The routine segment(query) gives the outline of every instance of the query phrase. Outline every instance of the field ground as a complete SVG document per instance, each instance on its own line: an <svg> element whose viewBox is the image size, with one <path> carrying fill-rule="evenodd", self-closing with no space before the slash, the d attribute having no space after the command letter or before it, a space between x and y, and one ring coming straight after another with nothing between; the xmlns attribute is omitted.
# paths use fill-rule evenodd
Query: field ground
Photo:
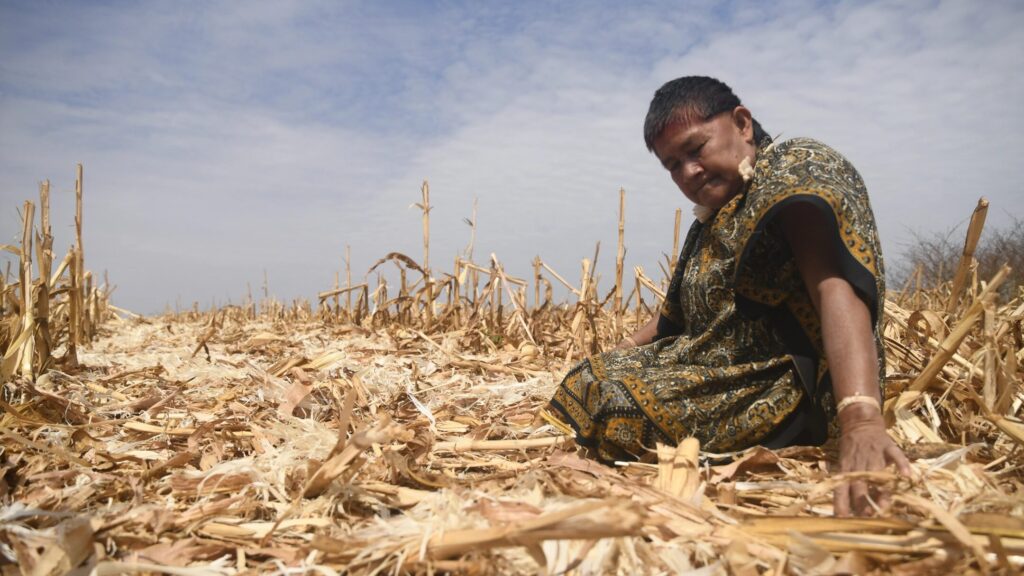
<svg viewBox="0 0 1024 576"><path fill-rule="evenodd" d="M41 183L38 226L33 202L24 202L21 244L0 247L18 257L17 271L0 279L0 573L26 575L156 573L192 576L239 574L656 574L1015 573L1024 568L1024 426L1020 419L1024 395L1024 291L1008 282L998 300L1008 267L983 282L973 257L988 203L979 200L954 280L933 290L908 289L887 294L883 327L888 369L885 410L891 433L913 462L913 478L900 478L891 470L853 475L892 493L891 506L868 518L834 518L831 489L852 476L836 474L834 445L709 455L689 438L677 448L660 446L641 462L607 467L579 456L572 439L535 418L564 372L585 354L606 349L648 318L665 289L638 268L625 275L621 192L615 288L599 291L593 260L583 259L580 285L574 286L537 258L531 281L508 277L493 254L487 267L458 256L453 272L430 271L429 261L429 187L423 185L423 266L403 254L387 253L357 285L349 280L319 295L319 306L271 302L147 318L126 314L110 304L111 285L86 271L82 247L82 165L77 166L75 243L65 256L54 255L49 215L49 183ZM401 280L390 285L370 273L384 264L397 266ZM552 304L552 280L564 284L576 302ZM672 255L678 253L679 212ZM526 307L532 283L534 308Z"/></svg>
<svg viewBox="0 0 1024 576"><path fill-rule="evenodd" d="M916 479L902 480L890 471L871 474L871 481L894 492L893 508L877 518L832 518L830 448L752 449L727 459L695 452L695 446L664 450L652 462L609 468L577 456L574 443L534 419L566 366L565 356L532 346L496 346L475 355L464 352L462 331L424 333L412 328L369 329L314 321L270 321L224 312L215 325L207 315L109 321L95 342L79 351L80 368L7 383L1 424L0 553L3 574L117 573L220 574L263 573L338 573L819 574L874 571L906 574L1011 571L1024 560L1024 506L1020 449L1010 435L939 387L912 408L898 409L892 430L913 460ZM895 374L894 391L908 385Z"/></svg>

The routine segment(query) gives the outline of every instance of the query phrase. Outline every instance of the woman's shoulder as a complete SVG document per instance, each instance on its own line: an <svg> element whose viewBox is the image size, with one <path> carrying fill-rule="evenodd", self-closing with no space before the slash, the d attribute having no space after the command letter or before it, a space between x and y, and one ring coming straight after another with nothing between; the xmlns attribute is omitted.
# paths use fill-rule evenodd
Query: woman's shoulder
<svg viewBox="0 0 1024 576"><path fill-rule="evenodd" d="M832 147L815 139L804 137L799 137L771 143L763 149L763 157L759 157L757 163L768 181L780 178L787 180L803 180L810 178L817 180L839 180L846 184L863 185L860 176L850 161Z"/></svg>
<svg viewBox="0 0 1024 576"><path fill-rule="evenodd" d="M836 161L849 162L838 151L826 144L816 139L805 137L798 137L785 140L773 142L764 149L767 159L773 163L790 163L809 160L826 161Z"/></svg>

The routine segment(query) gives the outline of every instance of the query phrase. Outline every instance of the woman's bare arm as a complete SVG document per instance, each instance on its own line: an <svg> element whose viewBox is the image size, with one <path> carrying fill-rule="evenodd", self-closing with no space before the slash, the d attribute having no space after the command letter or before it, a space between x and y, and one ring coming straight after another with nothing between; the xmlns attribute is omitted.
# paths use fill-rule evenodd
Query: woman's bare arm
<svg viewBox="0 0 1024 576"><path fill-rule="evenodd" d="M782 211L781 220L784 233L792 249L802 277L821 320L823 340L836 402L855 395L871 396L880 402L876 351L872 333L870 313L867 307L840 273L829 230L820 212L810 204L796 204ZM895 464L902 474L910 475L909 462L887 433L881 411L870 403L854 403L845 407L838 415L840 430L840 472L883 469L889 462ZM847 515L851 509L860 516L870 511L867 486L864 482L853 482L837 488L834 501L836 515ZM887 502L888 495L883 493L878 496L883 507Z"/></svg>

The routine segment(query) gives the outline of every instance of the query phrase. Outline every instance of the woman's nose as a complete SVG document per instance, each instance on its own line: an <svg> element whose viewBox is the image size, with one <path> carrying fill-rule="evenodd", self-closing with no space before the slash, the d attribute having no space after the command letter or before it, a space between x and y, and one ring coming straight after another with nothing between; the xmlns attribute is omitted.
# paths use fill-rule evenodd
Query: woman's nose
<svg viewBox="0 0 1024 576"><path fill-rule="evenodd" d="M683 170L683 175L685 180L691 180L696 177L700 175L703 171L703 169L699 162L693 161L689 161L684 163Z"/></svg>

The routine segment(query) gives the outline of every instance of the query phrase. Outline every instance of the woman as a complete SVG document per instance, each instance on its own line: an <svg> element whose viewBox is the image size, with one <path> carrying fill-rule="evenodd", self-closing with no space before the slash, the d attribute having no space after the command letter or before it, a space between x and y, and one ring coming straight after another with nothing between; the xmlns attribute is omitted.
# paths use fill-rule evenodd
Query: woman
<svg viewBox="0 0 1024 576"><path fill-rule="evenodd" d="M851 163L824 144L805 138L775 144L725 83L706 77L683 77L667 83L654 95L645 123L645 142L695 208L696 219L688 234L660 314L609 352L588 358L566 375L545 412L550 419L570 424L579 441L604 461L638 458L661 442L674 443L692 435L710 452L732 451L759 444L771 447L822 443L830 436L839 437L840 471L876 470L892 462L906 475L910 464L886 433L880 405L884 361L880 330L884 296L883 271L879 243L864 184ZM835 491L835 513L868 512L867 485L856 481Z"/></svg>

